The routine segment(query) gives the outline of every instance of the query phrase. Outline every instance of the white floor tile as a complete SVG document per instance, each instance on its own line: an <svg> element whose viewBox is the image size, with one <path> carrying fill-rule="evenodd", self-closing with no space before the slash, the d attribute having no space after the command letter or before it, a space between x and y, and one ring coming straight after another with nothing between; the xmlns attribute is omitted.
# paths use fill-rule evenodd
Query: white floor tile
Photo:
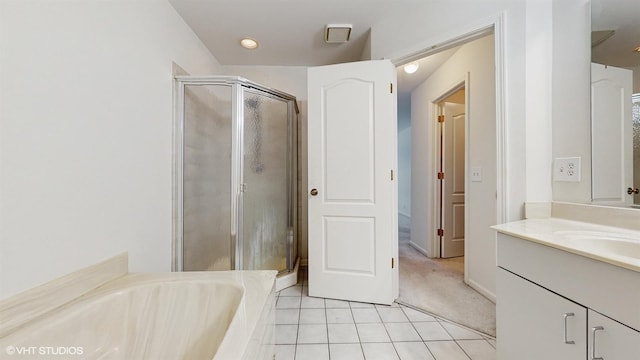
<svg viewBox="0 0 640 360"><path fill-rule="evenodd" d="M360 342L356 328L355 324L328 324L328 333L329 343L358 343Z"/></svg>
<svg viewBox="0 0 640 360"><path fill-rule="evenodd" d="M352 313L356 323L380 323L381 320L376 309L374 308L358 308L352 309Z"/></svg>
<svg viewBox="0 0 640 360"><path fill-rule="evenodd" d="M472 360L496 360L496 349L489 344L486 340L460 340L456 342Z"/></svg>
<svg viewBox="0 0 640 360"><path fill-rule="evenodd" d="M407 322L403 323L386 323L384 324L392 341L420 341L422 340L416 331L411 323Z"/></svg>
<svg viewBox="0 0 640 360"><path fill-rule="evenodd" d="M366 343L361 345L362 346L366 360L399 360L395 349L391 343Z"/></svg>
<svg viewBox="0 0 640 360"><path fill-rule="evenodd" d="M360 344L330 344L329 347L331 360L364 360L364 357L361 346Z"/></svg>
<svg viewBox="0 0 640 360"><path fill-rule="evenodd" d="M406 307L402 308L405 314L409 319L410 321L415 322L436 321L437 321L437 319L425 313Z"/></svg>
<svg viewBox="0 0 640 360"><path fill-rule="evenodd" d="M332 308L328 308L330 309L326 309L327 323L355 323L352 315L351 309L345 309L337 308L339 309Z"/></svg>
<svg viewBox="0 0 640 360"><path fill-rule="evenodd" d="M300 325L298 331L298 344L309 344L328 343L327 332L327 326L324 324L321 325L317 324L313 324L311 325Z"/></svg>
<svg viewBox="0 0 640 360"><path fill-rule="evenodd" d="M276 344L291 344L295 345L297 340L298 325L275 325L275 330Z"/></svg>
<svg viewBox="0 0 640 360"><path fill-rule="evenodd" d="M421 342L399 342L393 344L399 356L400 360L435 360L424 343L420 341Z"/></svg>
<svg viewBox="0 0 640 360"><path fill-rule="evenodd" d="M318 344L310 345L304 344L306 345L298 345L296 349L296 360L329 360L329 353L328 344Z"/></svg>
<svg viewBox="0 0 640 360"><path fill-rule="evenodd" d="M462 327L446 322L441 322L441 324L449 333L454 339L459 340L468 340L475 339L479 340L484 338L483 336L474 332L468 330Z"/></svg>
<svg viewBox="0 0 640 360"><path fill-rule="evenodd" d="M374 308L374 304L369 303L357 302L350 302L351 309L352 308Z"/></svg>
<svg viewBox="0 0 640 360"><path fill-rule="evenodd" d="M448 340L452 340L452 338L438 322L415 322L413 324L421 337L423 341L433 341Z"/></svg>
<svg viewBox="0 0 640 360"><path fill-rule="evenodd" d="M299 315L300 309L276 309L276 324L298 324Z"/></svg>
<svg viewBox="0 0 640 360"><path fill-rule="evenodd" d="M455 341L432 341L430 342L425 342L425 343L433 355L437 360L471 360L464 352L456 343Z"/></svg>
<svg viewBox="0 0 640 360"><path fill-rule="evenodd" d="M275 348L275 360L294 360L295 358L295 350L296 346L294 345L276 345Z"/></svg>
<svg viewBox="0 0 640 360"><path fill-rule="evenodd" d="M298 285L296 285L282 290L281 292L280 290L280 297L285 296L301 296L302 294L302 287Z"/></svg>
<svg viewBox="0 0 640 360"><path fill-rule="evenodd" d="M349 302L347 301L331 299L325 299L326 307L327 308L349 308Z"/></svg>
<svg viewBox="0 0 640 360"><path fill-rule="evenodd" d="M383 322L387 323L388 322L408 322L409 320L404 313L401 308L395 307L383 308L377 307L378 312Z"/></svg>
<svg viewBox="0 0 640 360"><path fill-rule="evenodd" d="M387 331L382 323L368 323L366 324L356 324L360 339L360 341L364 343L373 342L389 342L391 341L387 332Z"/></svg>
<svg viewBox="0 0 640 360"><path fill-rule="evenodd" d="M301 308L325 308L325 300L324 298L320 298L304 296L303 295L301 304Z"/></svg>
<svg viewBox="0 0 640 360"><path fill-rule="evenodd" d="M325 309L301 309L300 312L299 324L326 324L326 318Z"/></svg>
<svg viewBox="0 0 640 360"><path fill-rule="evenodd" d="M276 308L279 309L295 309L300 308L301 300L300 302L301 297L296 297L282 296L284 297L280 297L277 299Z"/></svg>

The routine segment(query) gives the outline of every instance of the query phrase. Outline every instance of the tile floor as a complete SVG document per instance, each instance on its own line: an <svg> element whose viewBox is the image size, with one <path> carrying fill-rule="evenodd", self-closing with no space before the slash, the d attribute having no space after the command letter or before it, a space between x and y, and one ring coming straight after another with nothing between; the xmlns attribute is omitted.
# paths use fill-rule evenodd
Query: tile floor
<svg viewBox="0 0 640 360"><path fill-rule="evenodd" d="M276 310L276 360L413 360L495 360L495 340L416 310L397 304L387 306L309 297L306 280L300 284L283 290L277 295Z"/></svg>

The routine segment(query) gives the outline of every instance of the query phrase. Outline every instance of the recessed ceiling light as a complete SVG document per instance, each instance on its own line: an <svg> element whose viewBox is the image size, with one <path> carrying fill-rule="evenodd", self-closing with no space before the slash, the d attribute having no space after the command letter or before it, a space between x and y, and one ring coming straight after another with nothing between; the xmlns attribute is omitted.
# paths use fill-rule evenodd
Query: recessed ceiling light
<svg viewBox="0 0 640 360"><path fill-rule="evenodd" d="M256 40L249 38L242 38L240 42L241 46L247 49L255 49L258 47L258 43Z"/></svg>
<svg viewBox="0 0 640 360"><path fill-rule="evenodd" d="M415 73L417 70L419 66L417 63L411 63L404 66L404 71L409 74Z"/></svg>

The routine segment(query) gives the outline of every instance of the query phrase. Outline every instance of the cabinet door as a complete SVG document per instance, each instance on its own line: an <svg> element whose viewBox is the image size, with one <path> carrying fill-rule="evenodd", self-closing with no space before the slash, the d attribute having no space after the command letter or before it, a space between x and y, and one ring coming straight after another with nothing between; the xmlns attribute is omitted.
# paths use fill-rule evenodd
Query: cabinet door
<svg viewBox="0 0 640 360"><path fill-rule="evenodd" d="M497 277L497 350L498 360L537 360L544 359L583 360L587 357L586 331L584 331L587 324L587 310L583 307L505 270L498 268Z"/></svg>
<svg viewBox="0 0 640 360"><path fill-rule="evenodd" d="M589 335L589 360L596 358L606 360L636 360L640 358L640 332L619 323L590 309L588 313ZM594 340L594 328L596 329Z"/></svg>

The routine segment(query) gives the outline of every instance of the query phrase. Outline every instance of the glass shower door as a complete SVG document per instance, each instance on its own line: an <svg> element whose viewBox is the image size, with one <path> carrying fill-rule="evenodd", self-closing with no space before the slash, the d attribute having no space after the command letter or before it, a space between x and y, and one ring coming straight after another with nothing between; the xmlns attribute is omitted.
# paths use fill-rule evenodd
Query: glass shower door
<svg viewBox="0 0 640 360"><path fill-rule="evenodd" d="M185 271L226 270L231 269L232 244L231 203L232 121L232 87L225 85L185 85L184 98L184 113L183 188L183 267Z"/></svg>
<svg viewBox="0 0 640 360"><path fill-rule="evenodd" d="M244 90L244 128L243 191L242 247L243 269L250 270L275 269L281 271L287 269L287 231L289 227L289 205L290 195L288 183L290 161L288 148L289 144L288 102L248 89Z"/></svg>

